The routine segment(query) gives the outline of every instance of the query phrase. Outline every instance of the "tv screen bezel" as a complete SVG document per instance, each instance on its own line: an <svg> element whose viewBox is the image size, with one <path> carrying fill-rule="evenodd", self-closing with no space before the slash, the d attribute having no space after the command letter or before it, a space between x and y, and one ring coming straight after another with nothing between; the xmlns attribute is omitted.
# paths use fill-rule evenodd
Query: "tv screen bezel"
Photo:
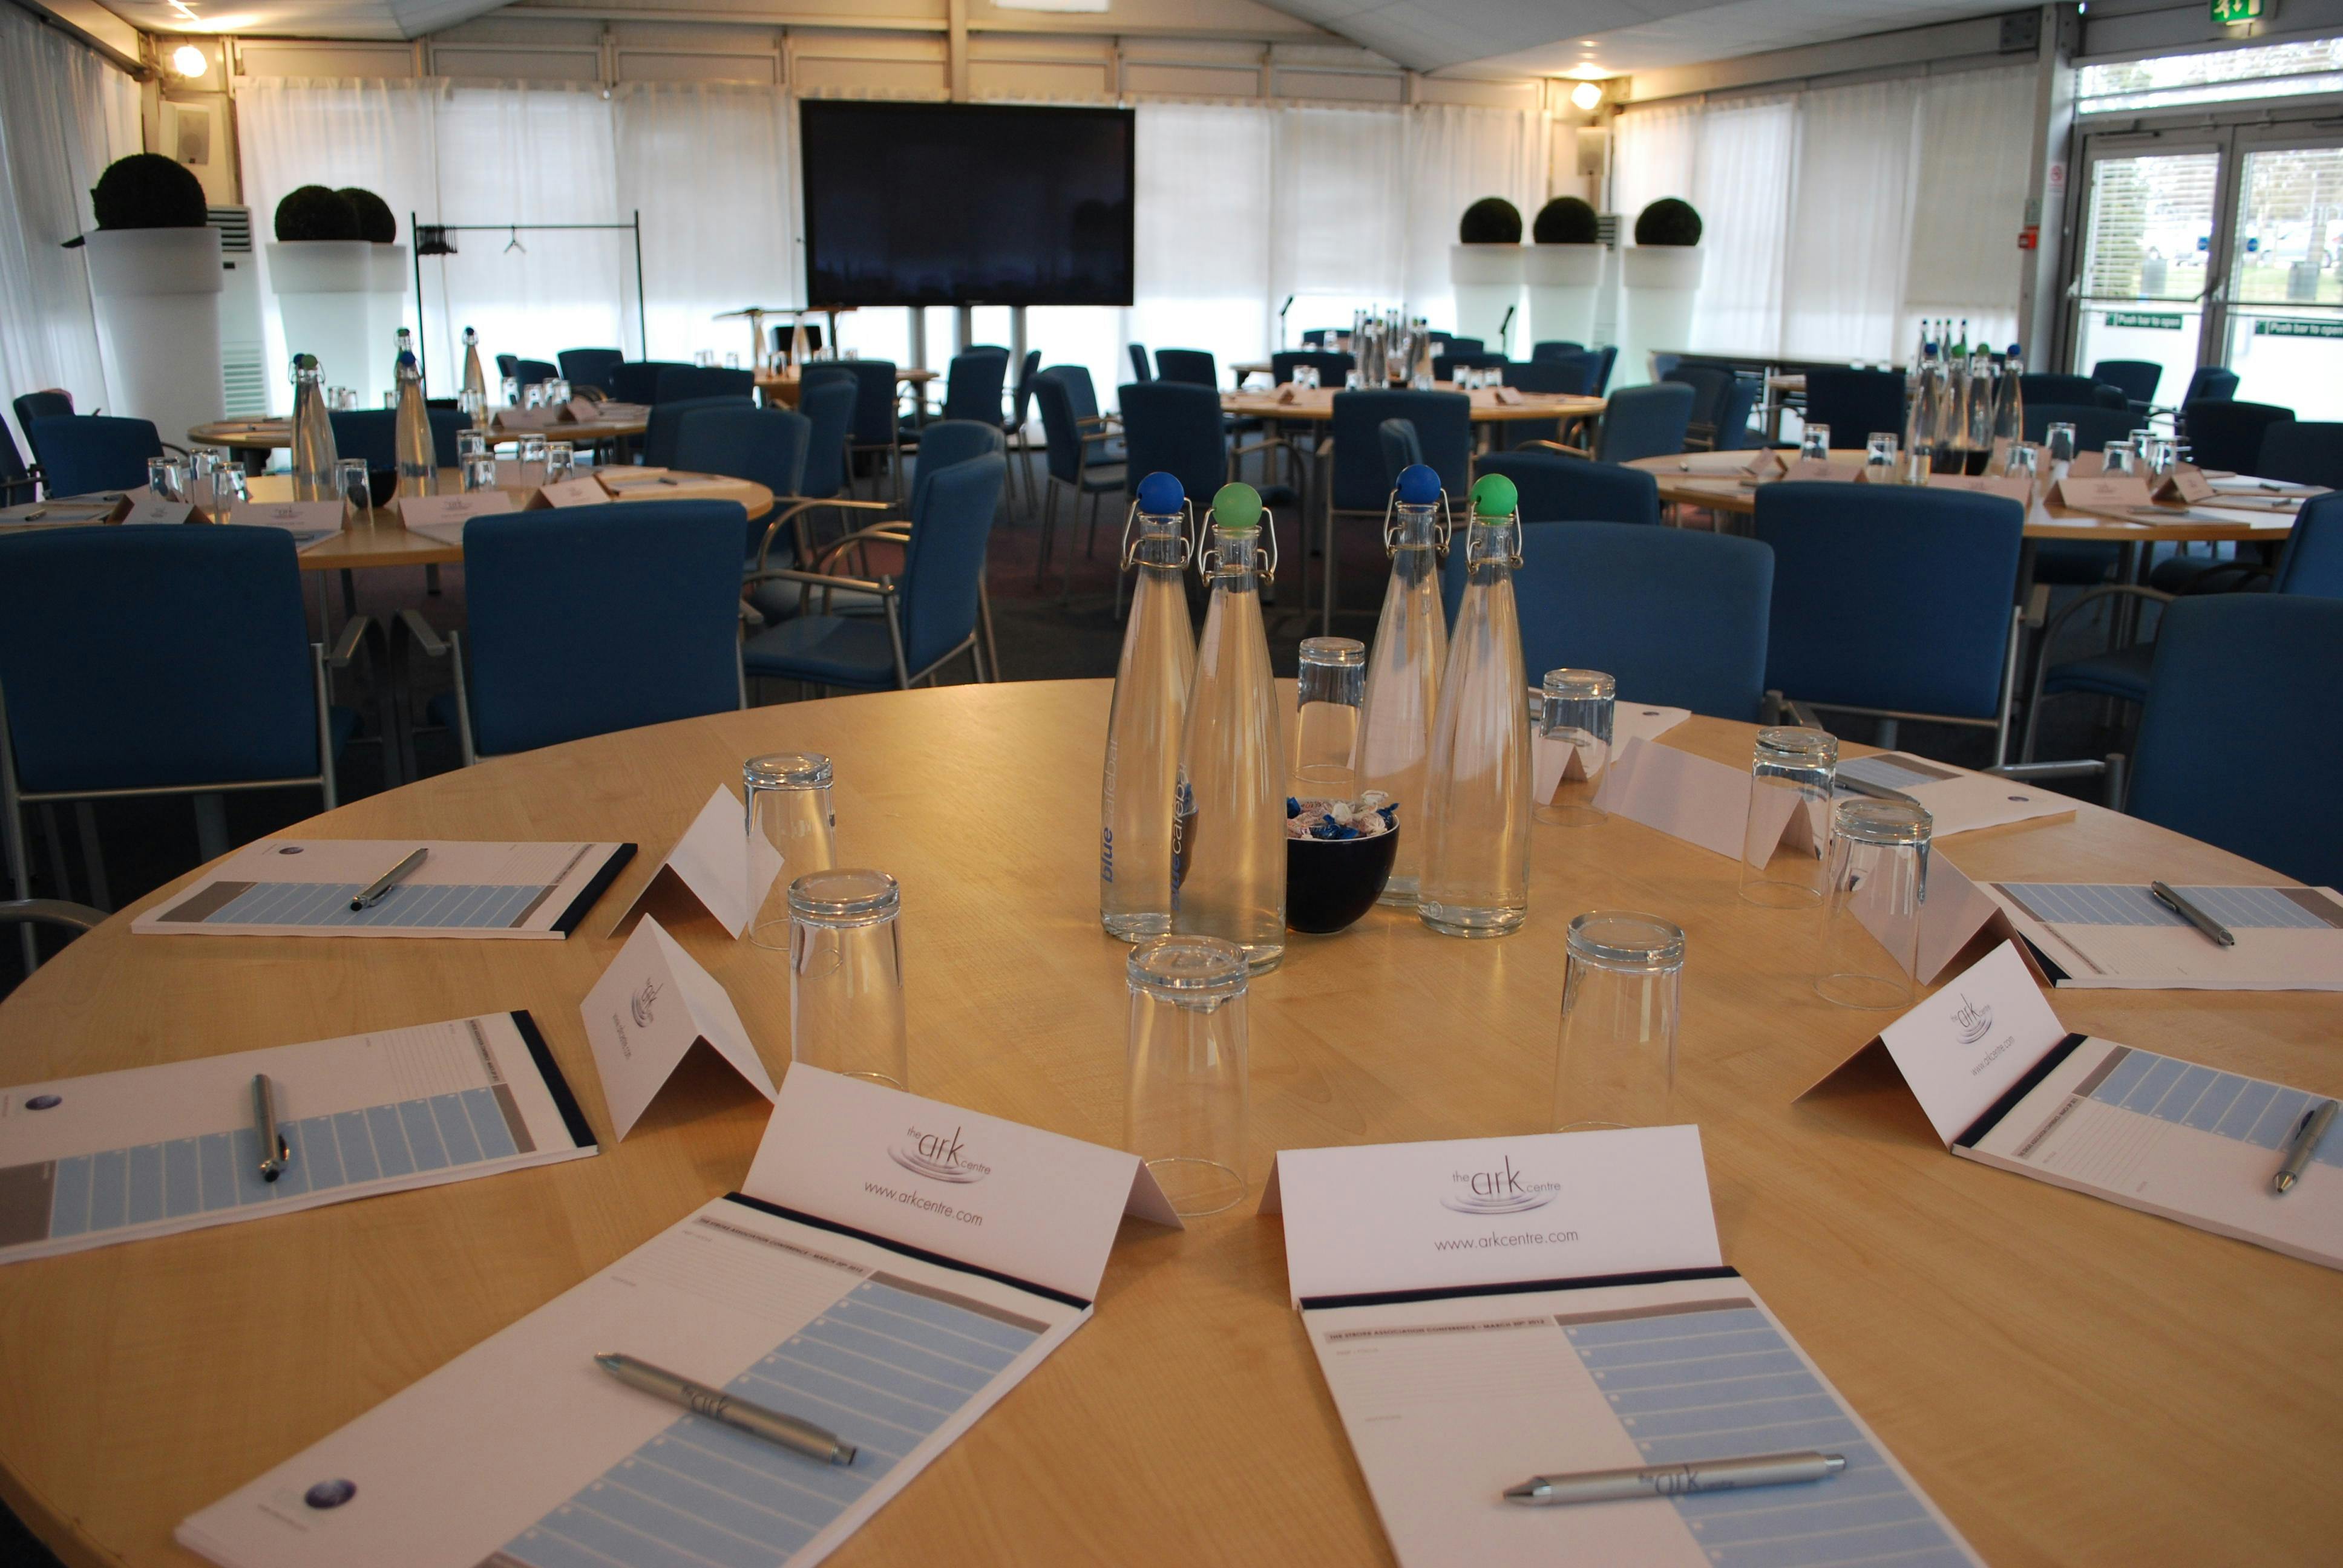
<svg viewBox="0 0 2343 1568"><path fill-rule="evenodd" d="M800 98L797 142L800 228L804 248L803 267L809 308L1011 306L1095 306L1105 309L1134 304L1136 261L1136 113L1132 108L1104 106L992 105L892 100ZM908 112L970 122L971 136L980 135L974 122L1013 116L1053 115L1121 120L1123 129L1125 204L1121 242L1125 263L1119 298L1071 300L1042 291L1017 291L977 297L937 298L891 294L834 298L814 298L813 275L818 253L818 226L807 155L809 140L806 126L809 116L839 120L898 116Z"/></svg>

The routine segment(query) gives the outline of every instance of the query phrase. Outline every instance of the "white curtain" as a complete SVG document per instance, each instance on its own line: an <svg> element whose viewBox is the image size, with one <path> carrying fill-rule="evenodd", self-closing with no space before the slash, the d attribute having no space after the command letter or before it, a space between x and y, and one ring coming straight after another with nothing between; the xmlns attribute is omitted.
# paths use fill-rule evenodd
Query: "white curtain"
<svg viewBox="0 0 2343 1568"><path fill-rule="evenodd" d="M1547 197L1550 120L1544 113L1427 105L1406 111L1408 161L1405 224L1404 305L1436 326L1454 325L1453 292L1449 275L1450 247L1456 240L1458 221L1465 208L1477 199L1493 196L1510 200L1523 215L1524 229ZM1525 356L1526 345L1514 345Z"/></svg>
<svg viewBox="0 0 2343 1568"><path fill-rule="evenodd" d="M1703 118L1690 200L1703 216L1704 261L1691 327L1694 345L1716 352L1763 356L1779 353L1779 324L1790 229L1788 170L1795 165L1798 129L1795 105L1788 98L1747 98L1712 107ZM1632 226L1632 216L1623 209L1623 221Z"/></svg>
<svg viewBox="0 0 2343 1568"><path fill-rule="evenodd" d="M0 5L0 387L9 398L35 390L63 387L82 411L102 411L108 400L82 250L61 246L94 226L88 193L108 163L141 150L136 85L100 56L11 5Z"/></svg>
<svg viewBox="0 0 2343 1568"><path fill-rule="evenodd" d="M1916 132L1909 83L1880 82L1805 94L1799 106L1799 153L1795 170L1794 216L1787 231L1779 351L1787 357L1825 360L1892 359L1900 347L1904 284L1913 235L1911 204Z"/></svg>
<svg viewBox="0 0 2343 1568"><path fill-rule="evenodd" d="M1971 338L2004 347L2016 337L2021 268L2016 240L2023 221L2032 154L2034 71L2029 65L1956 74L1926 82L1916 97L1918 155L1915 177L1914 229L1897 348L1907 353L1920 317L1966 317Z"/></svg>
<svg viewBox="0 0 2343 1568"><path fill-rule="evenodd" d="M1298 347L1302 330L1335 325L1347 329L1355 311L1376 305L1397 306L1405 298L1409 116L1388 110L1297 107L1275 112L1274 222L1265 225L1274 252L1268 289L1272 309L1291 295L1295 301L1287 319L1288 341Z"/></svg>

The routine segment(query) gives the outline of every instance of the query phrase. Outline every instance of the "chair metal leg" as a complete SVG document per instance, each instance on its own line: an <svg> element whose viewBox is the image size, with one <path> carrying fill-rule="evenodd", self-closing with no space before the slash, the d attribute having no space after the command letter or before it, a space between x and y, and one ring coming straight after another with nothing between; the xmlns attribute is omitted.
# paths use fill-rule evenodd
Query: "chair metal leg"
<svg viewBox="0 0 2343 1568"><path fill-rule="evenodd" d="M226 854L229 846L225 816L225 796L216 793L193 795L192 801L197 833L199 855L203 860L209 861Z"/></svg>
<svg viewBox="0 0 2343 1568"><path fill-rule="evenodd" d="M426 592L430 597L440 597L442 592L440 569L437 564L426 565Z"/></svg>
<svg viewBox="0 0 2343 1568"><path fill-rule="evenodd" d="M15 897L20 900L30 899L29 853L25 826L7 738L4 709L0 709L0 836L5 836L5 846ZM28 976L38 965L37 945L31 923L20 925L20 948L24 970Z"/></svg>
<svg viewBox="0 0 2343 1568"><path fill-rule="evenodd" d="M89 892L88 904L111 911L112 906L100 841L96 829L93 802L83 800L75 803L75 815Z"/></svg>
<svg viewBox="0 0 2343 1568"><path fill-rule="evenodd" d="M1001 678L1001 669L988 592L980 578L979 584L979 611L985 667L990 670L988 678L980 670L980 677L997 683Z"/></svg>
<svg viewBox="0 0 2343 1568"><path fill-rule="evenodd" d="M1047 565L1052 548L1058 495L1058 487L1053 477L1044 478L1043 502L1037 557L1035 586L1039 588L1045 584Z"/></svg>

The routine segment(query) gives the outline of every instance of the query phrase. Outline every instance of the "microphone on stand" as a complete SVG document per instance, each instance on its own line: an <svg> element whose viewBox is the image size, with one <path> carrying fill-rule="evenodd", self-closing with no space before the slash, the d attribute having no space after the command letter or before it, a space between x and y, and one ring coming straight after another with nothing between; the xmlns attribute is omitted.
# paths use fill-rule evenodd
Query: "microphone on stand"
<svg viewBox="0 0 2343 1568"><path fill-rule="evenodd" d="M1516 313L1517 306L1509 306L1501 323L1499 334L1501 351L1510 357L1508 341L1511 324Z"/></svg>
<svg viewBox="0 0 2343 1568"><path fill-rule="evenodd" d="M1278 313L1280 327L1279 341L1280 349L1282 350L1288 346L1285 328L1287 315L1297 296L1289 293Z"/></svg>

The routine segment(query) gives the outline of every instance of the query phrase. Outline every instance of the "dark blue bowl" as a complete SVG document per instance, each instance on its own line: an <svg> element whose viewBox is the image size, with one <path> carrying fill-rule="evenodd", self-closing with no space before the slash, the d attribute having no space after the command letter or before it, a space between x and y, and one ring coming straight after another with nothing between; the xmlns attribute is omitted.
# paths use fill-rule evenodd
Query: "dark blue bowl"
<svg viewBox="0 0 2343 1568"><path fill-rule="evenodd" d="M1344 930L1367 914L1383 892L1394 864L1399 829L1381 834L1348 839L1287 839L1287 899L1289 929L1304 933L1329 934Z"/></svg>

